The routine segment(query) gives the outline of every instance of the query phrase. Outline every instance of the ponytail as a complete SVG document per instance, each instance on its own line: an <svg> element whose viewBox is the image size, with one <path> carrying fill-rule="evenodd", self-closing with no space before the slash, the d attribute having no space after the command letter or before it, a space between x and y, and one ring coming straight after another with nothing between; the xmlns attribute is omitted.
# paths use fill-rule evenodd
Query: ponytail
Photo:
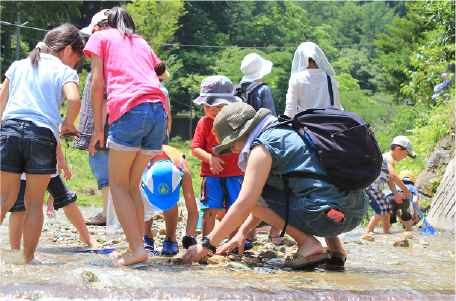
<svg viewBox="0 0 456 301"><path fill-rule="evenodd" d="M130 37L135 33L135 24L131 16L128 12L128 11L123 8L119 7L115 7L110 10L110 12L108 16L108 23L109 27L118 29L122 36L126 34L129 38Z"/></svg>
<svg viewBox="0 0 456 301"><path fill-rule="evenodd" d="M77 28L73 25L69 23L66 23L51 30L46 34L45 38L36 45L35 49L33 49L29 56L31 62L34 67L37 67L39 62L40 57L40 53L49 53L47 54L57 53L65 49L69 45L71 45L74 52L79 52L80 56L82 56L85 44L85 40L83 36Z"/></svg>

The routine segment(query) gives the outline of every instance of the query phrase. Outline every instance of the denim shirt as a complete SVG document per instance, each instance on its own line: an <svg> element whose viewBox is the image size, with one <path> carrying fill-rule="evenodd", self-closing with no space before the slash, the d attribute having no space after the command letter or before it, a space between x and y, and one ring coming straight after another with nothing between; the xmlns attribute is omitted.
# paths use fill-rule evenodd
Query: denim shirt
<svg viewBox="0 0 456 301"><path fill-rule="evenodd" d="M289 126L275 128L268 130L263 133L252 143L252 147L259 144L263 145L272 157L271 173L268 178L266 183L278 189L283 189L283 182L279 175L294 171L298 171L314 173L321 175L327 175L326 169L321 165L319 157L315 150L300 137L297 132ZM291 192L297 196L300 201L300 206L303 211L313 212L317 212L333 208L337 208L345 214L357 218L362 218L368 210L368 199L363 190L359 190L347 192L342 191L334 185L321 180L317 180L308 178L295 178L291 177L289 180L289 187Z"/></svg>
<svg viewBox="0 0 456 301"><path fill-rule="evenodd" d="M256 89L253 93L253 101L252 105L255 109L257 111L261 108L265 108L271 110L273 116L277 116L276 113L271 91L269 87L267 85L263 85ZM242 81L241 83L244 87L244 84L249 85L253 83L253 81Z"/></svg>

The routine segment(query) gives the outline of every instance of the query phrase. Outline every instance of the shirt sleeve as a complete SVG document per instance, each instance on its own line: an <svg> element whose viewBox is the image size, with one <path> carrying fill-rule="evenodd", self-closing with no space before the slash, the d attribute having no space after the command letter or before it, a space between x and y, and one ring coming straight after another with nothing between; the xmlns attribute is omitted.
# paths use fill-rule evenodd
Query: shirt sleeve
<svg viewBox="0 0 456 301"><path fill-rule="evenodd" d="M192 138L191 148L200 148L204 149L204 135L205 129L203 121L205 119L200 119L198 122L193 139Z"/></svg>
<svg viewBox="0 0 456 301"><path fill-rule="evenodd" d="M79 78L77 74L76 70L70 69L72 68L67 67L65 73L64 72L64 77L62 83L62 89L65 84L69 82L75 82L78 86L79 88Z"/></svg>
<svg viewBox="0 0 456 301"><path fill-rule="evenodd" d="M337 82L334 77L331 76L331 80L333 88L334 99L334 103L335 107L336 108L343 111L344 110L342 106L341 105L340 100L340 96Z"/></svg>
<svg viewBox="0 0 456 301"><path fill-rule="evenodd" d="M14 75L15 69L16 71L16 66L18 62L19 61L14 61L16 62L13 62L6 72L5 74L5 78L6 77L11 80Z"/></svg>
<svg viewBox="0 0 456 301"><path fill-rule="evenodd" d="M284 114L290 117L292 117L297 114L298 88L295 80L293 76L292 76L289 81L289 85L286 97L286 105Z"/></svg>
<svg viewBox="0 0 456 301"><path fill-rule="evenodd" d="M156 55L152 48L151 49L151 54L153 67L156 67L160 62L160 61Z"/></svg>
<svg viewBox="0 0 456 301"><path fill-rule="evenodd" d="M95 32L89 39L83 51L89 58L91 58L91 54L94 53L103 59L103 58L102 37L100 32Z"/></svg>

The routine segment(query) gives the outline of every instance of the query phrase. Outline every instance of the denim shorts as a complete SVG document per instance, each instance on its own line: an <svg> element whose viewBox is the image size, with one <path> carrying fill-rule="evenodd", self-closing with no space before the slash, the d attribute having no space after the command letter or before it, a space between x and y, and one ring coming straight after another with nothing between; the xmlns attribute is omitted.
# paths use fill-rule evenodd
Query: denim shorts
<svg viewBox="0 0 456 301"><path fill-rule="evenodd" d="M99 191L100 190L105 187L109 186L109 170L108 166L109 156L109 151L103 150L97 150L94 156L89 151L89 164L91 168L92 173L97 181Z"/></svg>
<svg viewBox="0 0 456 301"><path fill-rule="evenodd" d="M48 184L47 189L54 199L53 205L55 211L66 206L76 201L77 197L75 193L68 190L67 186L63 180L59 175L51 178ZM26 210L24 200L26 185L26 180L21 180L20 189L15 203L9 212L22 212Z"/></svg>
<svg viewBox="0 0 456 301"><path fill-rule="evenodd" d="M56 173L56 166L57 162L56 155L56 148L58 144L53 133L50 129L36 126L33 122L13 119L4 121L1 126L0 137L0 171L18 174L26 173L27 174L52 174Z"/></svg>
<svg viewBox="0 0 456 301"><path fill-rule="evenodd" d="M165 111L161 102L152 103L148 102L137 105L125 113L118 119L109 125L108 139L107 143L109 148L121 151L138 151L143 154L152 155L162 152L162 144L165 138L167 121L167 116Z"/></svg>
<svg viewBox="0 0 456 301"><path fill-rule="evenodd" d="M335 237L343 233L351 231L359 225L362 220L361 218L356 218L345 215L343 219L338 223L327 216L329 209L316 212L312 212L303 210L300 205L299 198L291 192L289 193L290 199L289 224L306 234L322 237ZM285 192L276 188L266 184L263 189L261 197L272 210L278 214L281 218L285 220L286 214L286 201ZM340 210L337 207L333 209Z"/></svg>
<svg viewBox="0 0 456 301"><path fill-rule="evenodd" d="M240 175L241 176L218 177L204 176L201 186L201 210L212 208L224 208L228 211L237 199L243 182L244 176Z"/></svg>

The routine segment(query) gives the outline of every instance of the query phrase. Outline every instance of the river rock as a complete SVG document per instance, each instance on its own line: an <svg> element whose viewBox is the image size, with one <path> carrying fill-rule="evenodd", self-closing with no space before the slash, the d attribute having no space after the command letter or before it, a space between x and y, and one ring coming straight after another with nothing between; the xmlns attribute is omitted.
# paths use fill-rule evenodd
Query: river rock
<svg viewBox="0 0 456 301"><path fill-rule="evenodd" d="M282 244L286 246L292 246L297 245L296 241L293 239L288 237L284 237L282 240Z"/></svg>
<svg viewBox="0 0 456 301"><path fill-rule="evenodd" d="M89 271L83 271L81 274L82 280L83 278L84 283L88 284L94 282L98 282L99 280L99 279L93 272Z"/></svg>
<svg viewBox="0 0 456 301"><path fill-rule="evenodd" d="M227 268L228 268L235 271L246 270L246 271L251 269L246 264L238 262L230 262L227 264Z"/></svg>
<svg viewBox="0 0 456 301"><path fill-rule="evenodd" d="M224 257L219 255L215 255L213 256L208 258L207 263L207 264L216 265L217 265L223 262L224 261Z"/></svg>
<svg viewBox="0 0 456 301"><path fill-rule="evenodd" d="M395 247L409 247L409 245L410 245L408 240L406 239L402 239L398 241L395 241L393 245Z"/></svg>
<svg viewBox="0 0 456 301"><path fill-rule="evenodd" d="M360 240L373 241L375 241L374 235L366 234L360 236Z"/></svg>
<svg viewBox="0 0 456 301"><path fill-rule="evenodd" d="M268 261L268 265L271 265L276 267L280 267L284 265L284 260L281 258L273 258Z"/></svg>
<svg viewBox="0 0 456 301"><path fill-rule="evenodd" d="M209 255L206 254L206 255L199 259L198 262L200 264L206 264L208 263Z"/></svg>
<svg viewBox="0 0 456 301"><path fill-rule="evenodd" d="M403 235L404 239L412 239L414 238L413 234L409 232L405 232Z"/></svg>
<svg viewBox="0 0 456 301"><path fill-rule="evenodd" d="M166 235L166 228L160 228L158 233L160 234L158 235Z"/></svg>
<svg viewBox="0 0 456 301"><path fill-rule="evenodd" d="M274 250L276 249L276 245L272 243L267 243L263 245L261 249L262 250L266 250L264 251L270 250Z"/></svg>
<svg viewBox="0 0 456 301"><path fill-rule="evenodd" d="M269 250L262 252L258 255L261 256L263 258L269 259L278 258L278 254L274 251L272 250Z"/></svg>
<svg viewBox="0 0 456 301"><path fill-rule="evenodd" d="M279 252L286 253L287 249L287 248L283 246L279 248Z"/></svg>

